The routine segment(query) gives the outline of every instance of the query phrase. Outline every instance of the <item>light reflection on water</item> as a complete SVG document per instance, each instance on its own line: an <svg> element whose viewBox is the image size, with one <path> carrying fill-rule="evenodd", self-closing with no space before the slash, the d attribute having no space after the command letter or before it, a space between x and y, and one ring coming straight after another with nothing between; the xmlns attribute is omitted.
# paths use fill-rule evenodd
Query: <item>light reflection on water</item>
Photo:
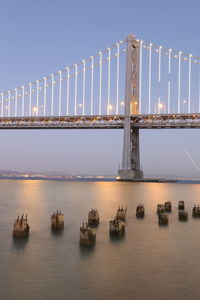
<svg viewBox="0 0 200 300"><path fill-rule="evenodd" d="M0 299L111 299L139 299L158 300L200 298L199 282L200 272L199 264L200 260L200 220L191 218L191 210L194 203L199 203L200 185L148 183L81 182L37 181L18 181L0 180L0 190ZM88 212L92 208L97 208L100 213L100 224L97 228L97 242L93 247L82 247L79 243L79 226L86 221ZM119 205L128 205L126 233L122 239L114 239L109 237L109 220L113 218ZM27 213L30 226L30 234L29 239L20 241L12 239L12 228L14 219L21 213ZM169 200L173 202L173 210L169 217L169 227L159 227L157 222L156 205ZM62 210L65 215L65 229L59 234L51 233L50 220L51 213L57 209ZM177 202L184 199L189 215L188 222L178 222ZM135 218L135 211L137 203L143 203L145 207L145 217L143 220Z"/></svg>

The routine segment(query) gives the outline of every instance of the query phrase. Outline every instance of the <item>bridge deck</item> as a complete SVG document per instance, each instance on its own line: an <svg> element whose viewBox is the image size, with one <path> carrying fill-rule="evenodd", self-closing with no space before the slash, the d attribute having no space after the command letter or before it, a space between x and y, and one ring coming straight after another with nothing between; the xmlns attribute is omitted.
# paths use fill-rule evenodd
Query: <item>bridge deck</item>
<svg viewBox="0 0 200 300"><path fill-rule="evenodd" d="M6 117L0 118L0 129L122 129L124 126L124 115L111 115L109 116L63 116L35 117ZM196 114L166 114L158 115L154 114L146 115L131 115L131 122L132 126L142 129L163 129L200 128L200 113Z"/></svg>

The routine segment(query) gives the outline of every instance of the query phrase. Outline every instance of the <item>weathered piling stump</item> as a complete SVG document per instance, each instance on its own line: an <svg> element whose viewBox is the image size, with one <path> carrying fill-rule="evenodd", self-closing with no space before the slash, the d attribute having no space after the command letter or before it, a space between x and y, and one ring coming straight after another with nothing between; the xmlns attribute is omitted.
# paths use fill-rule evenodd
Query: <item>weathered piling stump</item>
<svg viewBox="0 0 200 300"><path fill-rule="evenodd" d="M56 230L54 231L59 230L63 230L64 228L64 214L62 214L60 210L59 213L57 209L57 212L53 212L52 216L51 217L51 228L53 231Z"/></svg>
<svg viewBox="0 0 200 300"><path fill-rule="evenodd" d="M164 204L157 204L157 215L162 214L164 214L165 210L165 208Z"/></svg>
<svg viewBox="0 0 200 300"><path fill-rule="evenodd" d="M188 212L184 210L182 210L178 212L178 216L180 221L187 221L188 219Z"/></svg>
<svg viewBox="0 0 200 300"><path fill-rule="evenodd" d="M29 234L30 227L27 220L27 215L24 217L23 213L20 219L19 215L18 218L15 220L13 228L13 237L16 238L26 238L30 235Z"/></svg>
<svg viewBox="0 0 200 300"><path fill-rule="evenodd" d="M117 215L116 215L119 220L124 221L126 220L126 217L127 207L125 208L119 206L117 211Z"/></svg>
<svg viewBox="0 0 200 300"><path fill-rule="evenodd" d="M145 211L144 206L145 205L141 204L137 206L136 209L136 217L141 218L143 218L145 214Z"/></svg>
<svg viewBox="0 0 200 300"><path fill-rule="evenodd" d="M85 226L84 222L80 228L80 244L83 245L93 245L96 241L96 230L89 227L87 222Z"/></svg>
<svg viewBox="0 0 200 300"><path fill-rule="evenodd" d="M121 220L117 217L115 217L112 221L111 219L109 223L110 227L109 229L110 235L115 236L120 236L124 235L125 231L125 222Z"/></svg>
<svg viewBox="0 0 200 300"><path fill-rule="evenodd" d="M181 200L180 202L179 200L178 207L179 210L184 210L185 209L185 205L183 200Z"/></svg>
<svg viewBox="0 0 200 300"><path fill-rule="evenodd" d="M166 212L171 212L172 210L172 205L171 201L168 201L164 203L165 211Z"/></svg>
<svg viewBox="0 0 200 300"><path fill-rule="evenodd" d="M160 213L158 216L158 221L159 225L164 226L168 225L168 215L164 213Z"/></svg>
<svg viewBox="0 0 200 300"><path fill-rule="evenodd" d="M200 218L200 206L198 205L194 205L192 213L193 217L198 218Z"/></svg>
<svg viewBox="0 0 200 300"><path fill-rule="evenodd" d="M91 209L91 211L89 211L88 216L88 225L91 226L97 226L99 223L99 214L97 210L95 209Z"/></svg>

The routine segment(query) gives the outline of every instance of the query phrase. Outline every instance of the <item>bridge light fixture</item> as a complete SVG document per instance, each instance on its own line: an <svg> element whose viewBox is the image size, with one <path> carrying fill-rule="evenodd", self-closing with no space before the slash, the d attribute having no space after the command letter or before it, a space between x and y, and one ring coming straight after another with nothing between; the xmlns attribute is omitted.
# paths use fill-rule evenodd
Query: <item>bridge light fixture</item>
<svg viewBox="0 0 200 300"><path fill-rule="evenodd" d="M38 112L38 111L37 107L33 107L32 111L34 112Z"/></svg>
<svg viewBox="0 0 200 300"><path fill-rule="evenodd" d="M120 103L121 106L124 106L124 102L122 100Z"/></svg>
<svg viewBox="0 0 200 300"><path fill-rule="evenodd" d="M185 100L183 100L183 104L184 104L188 101Z"/></svg>

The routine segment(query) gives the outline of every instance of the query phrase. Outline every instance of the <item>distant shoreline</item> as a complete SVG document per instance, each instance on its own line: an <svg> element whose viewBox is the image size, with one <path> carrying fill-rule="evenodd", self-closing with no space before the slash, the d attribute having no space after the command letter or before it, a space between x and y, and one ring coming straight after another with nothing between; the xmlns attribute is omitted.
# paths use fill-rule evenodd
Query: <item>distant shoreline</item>
<svg viewBox="0 0 200 300"><path fill-rule="evenodd" d="M115 177L98 176L96 177L88 176L80 177L82 176L62 177L57 177L37 176L15 176L7 175L9 176L0 175L0 180L30 180L51 181L78 181L99 182L123 182L115 179L117 178ZM156 178L145 178L142 180L138 180L128 181L125 183L173 183L200 184L200 180L196 179L182 179Z"/></svg>
<svg viewBox="0 0 200 300"><path fill-rule="evenodd" d="M103 177L105 178L99 177L101 178L97 177L56 177L38 176L0 176L0 180L36 180L53 181L108 181L112 182L117 180L113 177L114 178L108 177Z"/></svg>

